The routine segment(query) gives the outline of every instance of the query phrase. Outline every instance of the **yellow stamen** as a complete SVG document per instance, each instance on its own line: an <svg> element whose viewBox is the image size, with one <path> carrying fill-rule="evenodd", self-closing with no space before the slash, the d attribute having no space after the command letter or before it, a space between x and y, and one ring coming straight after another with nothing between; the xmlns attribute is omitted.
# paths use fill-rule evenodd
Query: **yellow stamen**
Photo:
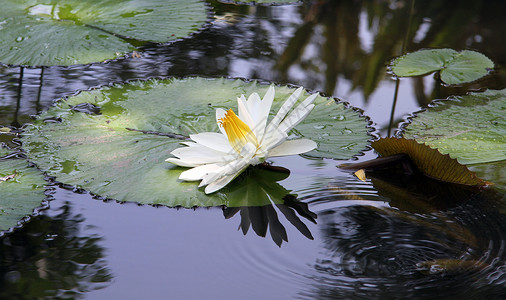
<svg viewBox="0 0 506 300"><path fill-rule="evenodd" d="M234 110L230 109L225 113L225 117L219 119L218 124L223 127L227 135L229 141L231 145L236 152L240 153L242 149L247 143L251 143L257 146L258 142L254 134L251 130L249 126L242 121L233 111Z"/></svg>

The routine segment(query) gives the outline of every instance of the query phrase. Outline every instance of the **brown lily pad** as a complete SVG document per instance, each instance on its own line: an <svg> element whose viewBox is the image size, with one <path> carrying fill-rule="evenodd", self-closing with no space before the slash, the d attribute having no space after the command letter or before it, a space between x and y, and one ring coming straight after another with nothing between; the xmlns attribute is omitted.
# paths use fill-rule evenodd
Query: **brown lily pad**
<svg viewBox="0 0 506 300"><path fill-rule="evenodd" d="M407 155L411 161L418 169L421 172L427 176L442 181L466 185L477 186L483 186L489 183L479 178L464 165L460 164L457 160L452 158L447 154L442 154L436 149L431 148L425 144L421 144L412 139L398 138L382 138L372 143L372 147L383 157L402 154Z"/></svg>

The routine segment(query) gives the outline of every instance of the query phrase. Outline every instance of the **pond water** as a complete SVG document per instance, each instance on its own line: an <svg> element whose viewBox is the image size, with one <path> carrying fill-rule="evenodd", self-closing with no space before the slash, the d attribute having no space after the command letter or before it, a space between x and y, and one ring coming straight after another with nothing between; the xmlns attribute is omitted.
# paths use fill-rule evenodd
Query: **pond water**
<svg viewBox="0 0 506 300"><path fill-rule="evenodd" d="M400 178L397 182L380 177L361 182L351 173L337 168L343 161L288 157L273 159L274 164L290 168L290 176L279 183L298 198L276 206L228 208L222 207L181 209L98 200L87 192L52 184L48 192L49 206L23 226L0 238L0 299L67 298L106 299L291 299L457 298L475 299L506 296L506 231L505 196L496 190L474 191L427 180ZM186 39L165 45L147 44L140 55L106 63L66 67L26 68L0 66L0 125L19 127L30 122L31 116L47 109L56 99L97 86L151 77L222 76L297 85L341 99L362 110L380 135L393 134L399 123L432 100L484 88L501 89L506 87L506 48L504 1L416 2L410 19L411 1L329 1L270 6L233 5L210 1L215 16L203 30ZM439 87L431 76L400 80L398 101L392 114L396 82L386 71L387 62L402 53L402 44L409 27L406 51L430 47L475 50L485 54L499 66L487 79L459 87ZM370 149L355 158L365 160L377 157ZM7 136L0 136L0 141L15 146Z"/></svg>

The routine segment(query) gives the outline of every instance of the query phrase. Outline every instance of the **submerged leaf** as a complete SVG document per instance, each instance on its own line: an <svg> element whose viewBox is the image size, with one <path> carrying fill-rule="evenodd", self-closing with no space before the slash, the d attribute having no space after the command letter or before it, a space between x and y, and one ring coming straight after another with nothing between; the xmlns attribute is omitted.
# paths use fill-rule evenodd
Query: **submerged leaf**
<svg viewBox="0 0 506 300"><path fill-rule="evenodd" d="M26 131L23 138L23 145L32 161L51 176L60 182L80 187L98 195L122 201L190 207L195 206L214 206L218 205L237 206L245 205L241 197L232 197L230 193L221 192L211 195L205 195L196 182L181 182L178 178L184 169L165 162L171 151L180 146L181 137L204 131L218 131L215 116L216 108L237 108L237 96L242 94L249 95L254 92L264 95L269 86L238 80L189 78L181 79L141 81L84 92L60 102L54 107L39 117ZM318 142L318 149L307 154L316 157L350 158L365 148L370 137L367 133L367 121L356 112L333 100L319 96L315 100L315 107L310 115L291 132L291 138L306 137ZM295 89L277 86L272 112L277 112L280 106ZM92 114L72 109L82 103L92 104L101 114ZM47 119L61 119L59 123L47 123L43 121Z"/></svg>
<svg viewBox="0 0 506 300"><path fill-rule="evenodd" d="M0 232L16 226L25 217L33 214L34 209L42 206L42 202L45 198L45 182L42 173L35 168L29 167L25 159L6 158L0 158ZM9 152L0 148L0 157L3 157L9 154Z"/></svg>
<svg viewBox="0 0 506 300"><path fill-rule="evenodd" d="M425 261L417 263L416 266L417 270L426 275L443 274L449 275L452 274L468 272L476 272L488 267L490 267L487 263L477 260L464 260L449 258L445 259L440 259L429 261Z"/></svg>
<svg viewBox="0 0 506 300"><path fill-rule="evenodd" d="M116 58L135 50L141 41L166 42L184 37L203 26L207 19L207 10L204 2L197 0L145 0L141 1L125 0L91 0L83 1L77 0L55 1L33 0L3 0L0 12L0 62L7 64L37 66L67 65L92 63Z"/></svg>
<svg viewBox="0 0 506 300"><path fill-rule="evenodd" d="M460 84L474 81L488 74L490 70L494 68L494 63L484 55L474 51L466 50L458 52L452 49L425 49L409 53L394 60L391 64L391 69L394 74L400 77L406 77L423 75L440 70L441 80L447 84Z"/></svg>
<svg viewBox="0 0 506 300"><path fill-rule="evenodd" d="M467 186L459 184L450 183L434 179L419 173L414 174L407 176L401 172L392 172L372 171L367 174L379 196L389 199L389 205L403 211L408 211L414 213L422 213L422 214L451 209L471 199L483 191L473 186Z"/></svg>
<svg viewBox="0 0 506 300"><path fill-rule="evenodd" d="M383 138L372 143L372 147L382 156L387 156L401 154L406 154L417 168L419 171L428 176L439 180L454 183L468 185L486 185L486 182L480 179L465 166L459 163L457 160L450 158L450 156L441 154L437 149L433 149L416 141L402 138Z"/></svg>

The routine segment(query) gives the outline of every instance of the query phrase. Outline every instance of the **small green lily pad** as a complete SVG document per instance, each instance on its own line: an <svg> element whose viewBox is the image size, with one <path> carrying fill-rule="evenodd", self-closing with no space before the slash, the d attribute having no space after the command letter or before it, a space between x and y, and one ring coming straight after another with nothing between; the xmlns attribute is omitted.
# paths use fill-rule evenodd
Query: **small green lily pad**
<svg viewBox="0 0 506 300"><path fill-rule="evenodd" d="M465 50L459 52L452 49L425 49L409 53L394 60L391 64L391 70L396 76L403 77L418 76L423 75L437 71L440 71L441 80L445 83L450 85L468 83L476 80L488 74L490 70L494 68L494 63L484 55L475 51Z"/></svg>
<svg viewBox="0 0 506 300"><path fill-rule="evenodd" d="M232 193L222 192L206 195L196 182L182 182L177 178L184 169L165 162L172 150L181 146L179 137L206 131L218 131L215 116L216 107L237 109L237 97L257 92L263 97L269 86L240 80L190 78L177 79L140 81L84 92L60 102L37 119L26 131L23 138L23 145L31 161L35 162L41 169L61 182L80 187L98 195L122 201L190 207L194 206L241 205L241 197L231 197ZM315 101L316 106L308 118L296 127L290 136L310 138L318 143L318 149L307 154L312 156L348 159L365 149L370 138L366 119L353 110L333 100L319 96ZM276 88L276 94L271 114L275 113L295 89L281 86Z"/></svg>
<svg viewBox="0 0 506 300"><path fill-rule="evenodd" d="M84 64L103 61L117 58L135 50L140 41L166 42L186 36L203 26L207 19L207 10L204 2L197 0L147 0L143 1L125 0L89 0L85 1L75 0L4 0L0 12L0 62L15 65L42 66Z"/></svg>
<svg viewBox="0 0 506 300"><path fill-rule="evenodd" d="M35 209L42 206L42 202L45 198L45 181L42 173L35 168L28 166L26 160L11 158L2 158L10 152L0 148L0 231L4 231L16 226L24 217L32 215Z"/></svg>

